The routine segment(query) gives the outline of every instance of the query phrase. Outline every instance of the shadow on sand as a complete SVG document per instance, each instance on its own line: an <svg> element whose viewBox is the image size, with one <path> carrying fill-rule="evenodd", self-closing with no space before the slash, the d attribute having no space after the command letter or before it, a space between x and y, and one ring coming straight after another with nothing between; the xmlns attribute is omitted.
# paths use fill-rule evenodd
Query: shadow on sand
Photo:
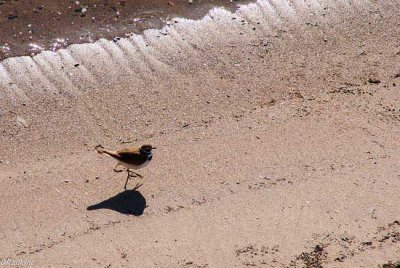
<svg viewBox="0 0 400 268"><path fill-rule="evenodd" d="M109 209L125 214L138 216L143 214L144 210L146 206L146 200L140 192L136 190L126 190L108 199L96 204L87 207L87 210Z"/></svg>

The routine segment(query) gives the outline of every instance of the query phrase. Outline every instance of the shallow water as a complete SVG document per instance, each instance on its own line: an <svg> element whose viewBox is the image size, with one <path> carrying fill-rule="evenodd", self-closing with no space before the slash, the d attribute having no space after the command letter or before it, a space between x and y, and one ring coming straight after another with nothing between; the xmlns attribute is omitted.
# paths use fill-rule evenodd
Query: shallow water
<svg viewBox="0 0 400 268"><path fill-rule="evenodd" d="M71 44L84 43L90 43L102 38L110 39L127 36L133 33L140 33L149 28L162 28L172 17L183 17L193 19L202 18L212 7L221 6L232 11L236 9L238 5L250 1L208 0L175 0L167 1L157 0L115 1L84 0L76 1L46 0L24 1L0 1L0 60L14 56L33 55L45 50L55 51Z"/></svg>

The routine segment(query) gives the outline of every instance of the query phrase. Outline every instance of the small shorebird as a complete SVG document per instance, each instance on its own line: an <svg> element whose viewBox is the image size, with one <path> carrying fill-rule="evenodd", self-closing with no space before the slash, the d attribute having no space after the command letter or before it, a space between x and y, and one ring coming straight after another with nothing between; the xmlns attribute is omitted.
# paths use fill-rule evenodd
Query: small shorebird
<svg viewBox="0 0 400 268"><path fill-rule="evenodd" d="M99 154L106 154L112 157L118 161L118 162L114 169L115 172L121 172L122 170L115 169L120 165L124 166L127 170L128 176L124 188L126 191L128 180L132 177L138 177L143 178L143 176L131 170L131 169L136 170L147 166L152 159L152 150L157 148L150 145L143 145L140 147L135 147L114 151L109 150L105 149L100 145L95 148ZM136 189L141 186L139 184L134 188Z"/></svg>

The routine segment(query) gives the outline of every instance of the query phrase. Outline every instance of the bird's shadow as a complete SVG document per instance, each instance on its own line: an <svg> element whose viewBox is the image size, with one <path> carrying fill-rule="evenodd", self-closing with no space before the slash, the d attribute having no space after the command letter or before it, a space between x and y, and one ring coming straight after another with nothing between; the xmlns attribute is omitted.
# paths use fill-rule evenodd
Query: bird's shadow
<svg viewBox="0 0 400 268"><path fill-rule="evenodd" d="M121 192L114 196L108 199L87 207L87 210L110 209L118 212L124 214L138 216L142 215L146 206L146 200L140 192L136 190L126 190Z"/></svg>

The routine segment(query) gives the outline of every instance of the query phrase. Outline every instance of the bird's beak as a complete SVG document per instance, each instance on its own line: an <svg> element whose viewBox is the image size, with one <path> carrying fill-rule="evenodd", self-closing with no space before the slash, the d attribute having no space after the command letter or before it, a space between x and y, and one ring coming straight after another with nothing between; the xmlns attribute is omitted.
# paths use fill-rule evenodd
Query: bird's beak
<svg viewBox="0 0 400 268"><path fill-rule="evenodd" d="M156 147L152 147L152 149L158 149Z"/></svg>

